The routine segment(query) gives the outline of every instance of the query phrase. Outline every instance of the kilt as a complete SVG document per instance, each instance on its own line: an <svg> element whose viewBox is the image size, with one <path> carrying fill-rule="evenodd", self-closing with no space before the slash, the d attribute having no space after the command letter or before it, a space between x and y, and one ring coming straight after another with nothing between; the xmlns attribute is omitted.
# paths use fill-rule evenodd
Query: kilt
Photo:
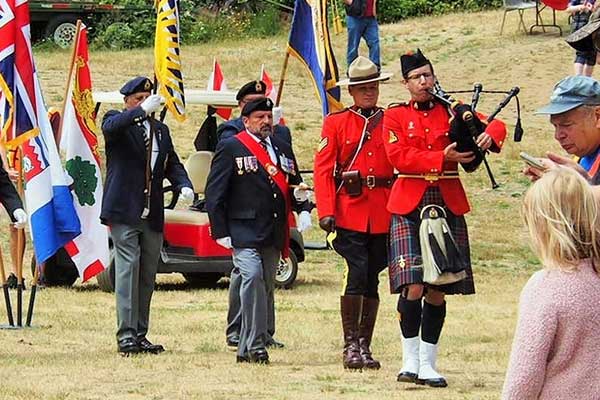
<svg viewBox="0 0 600 400"><path fill-rule="evenodd" d="M440 192L438 188L434 187L427 190L417 208L409 214L405 215L393 214L391 222L388 257L390 287L391 293L400 293L406 285L415 284L423 284L448 294L461 294L465 295L474 294L475 290L470 258L470 250L466 222L464 216L456 216L446 207ZM447 222L459 250L466 261L466 269L467 277L461 281L446 285L436 286L423 283L423 264L419 238L420 212L423 207L430 204L434 204L444 207L447 214Z"/></svg>

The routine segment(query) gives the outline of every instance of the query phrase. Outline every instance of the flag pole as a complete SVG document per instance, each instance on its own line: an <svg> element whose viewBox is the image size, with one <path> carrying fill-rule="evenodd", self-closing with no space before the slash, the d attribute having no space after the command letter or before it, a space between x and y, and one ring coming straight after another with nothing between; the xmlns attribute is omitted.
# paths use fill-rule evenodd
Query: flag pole
<svg viewBox="0 0 600 400"><path fill-rule="evenodd" d="M15 326L14 325L13 313L11 304L10 295L8 287L8 284L6 280L6 276L3 259L1 249L0 251L0 277L2 282L2 286L6 307L8 322L11 327Z"/></svg>
<svg viewBox="0 0 600 400"><path fill-rule="evenodd" d="M276 100L276 106L279 106L282 94L284 84L287 71L289 58L290 56L290 52L286 50L286 56L285 54L284 62L282 68L278 90Z"/></svg>
<svg viewBox="0 0 600 400"><path fill-rule="evenodd" d="M27 313L26 320L26 326L31 328L31 322L32 320L34 307L37 288L37 284L39 277L39 271L40 265L38 264L36 258L36 265L34 273L33 282L31 288Z"/></svg>
<svg viewBox="0 0 600 400"><path fill-rule="evenodd" d="M23 282L23 252L20 252L24 245L24 230L21 228L17 228L17 243L16 260L17 282L17 326L22 327L22 296L24 287ZM17 168L18 173L17 186L17 192L23 199L24 195L23 180L24 179L22 167L22 150L19 145L15 157L15 165Z"/></svg>
<svg viewBox="0 0 600 400"><path fill-rule="evenodd" d="M70 66L65 90L65 94L63 98L62 108L61 111L58 131L55 135L56 144L58 149L60 149L60 144L62 133L63 122L64 118L63 118L66 106L66 102L69 96L69 92L71 88L71 84L74 70L76 62L76 55L79 44L80 33L81 29L82 21L78 19L76 26L75 40L73 44L73 48Z"/></svg>

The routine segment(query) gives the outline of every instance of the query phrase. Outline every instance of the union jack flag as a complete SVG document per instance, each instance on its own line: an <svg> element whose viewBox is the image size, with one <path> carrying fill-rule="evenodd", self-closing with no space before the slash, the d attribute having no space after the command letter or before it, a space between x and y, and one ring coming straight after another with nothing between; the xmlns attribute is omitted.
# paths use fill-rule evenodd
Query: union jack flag
<svg viewBox="0 0 600 400"><path fill-rule="evenodd" d="M36 71L31 47L29 9L27 0L0 0L0 113L1 140L6 142L10 148L21 146L23 155L22 164L26 182L25 199L30 219L31 232L36 256L39 263L44 262L59 249L80 233L80 223L75 210L50 125Z"/></svg>
<svg viewBox="0 0 600 400"><path fill-rule="evenodd" d="M2 100L0 101L2 121L1 138L11 147L16 147L39 133L36 111L38 109L35 94L37 83L33 61L30 38L29 8L26 0L0 0L0 92L2 92Z"/></svg>

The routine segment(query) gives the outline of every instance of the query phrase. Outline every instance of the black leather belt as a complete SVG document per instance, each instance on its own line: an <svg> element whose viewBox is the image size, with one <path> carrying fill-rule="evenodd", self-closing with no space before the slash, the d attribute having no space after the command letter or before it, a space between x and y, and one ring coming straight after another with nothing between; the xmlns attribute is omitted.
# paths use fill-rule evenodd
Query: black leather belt
<svg viewBox="0 0 600 400"><path fill-rule="evenodd" d="M371 189L377 187L383 187L388 188L392 186L394 181L394 177L377 177L373 175L369 175L361 179L362 184Z"/></svg>

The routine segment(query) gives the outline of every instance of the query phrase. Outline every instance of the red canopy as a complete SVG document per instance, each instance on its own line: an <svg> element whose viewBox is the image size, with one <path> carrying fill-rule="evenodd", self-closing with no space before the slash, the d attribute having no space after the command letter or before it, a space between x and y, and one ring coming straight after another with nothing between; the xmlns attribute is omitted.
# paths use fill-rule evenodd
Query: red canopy
<svg viewBox="0 0 600 400"><path fill-rule="evenodd" d="M568 0L541 0L543 3L552 8L558 10L564 10L567 8L568 4Z"/></svg>

